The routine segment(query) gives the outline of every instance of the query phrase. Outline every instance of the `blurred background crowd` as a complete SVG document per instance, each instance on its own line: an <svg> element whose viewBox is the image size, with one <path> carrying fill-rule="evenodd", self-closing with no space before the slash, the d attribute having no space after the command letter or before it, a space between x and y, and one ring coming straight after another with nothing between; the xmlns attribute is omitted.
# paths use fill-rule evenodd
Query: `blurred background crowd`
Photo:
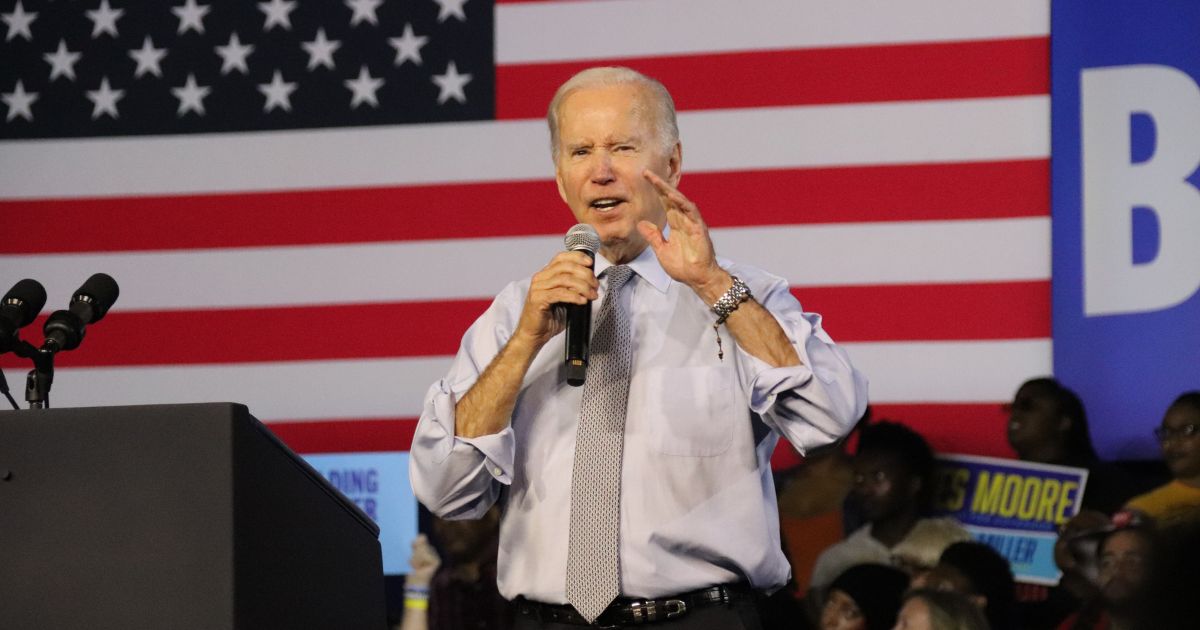
<svg viewBox="0 0 1200 630"><path fill-rule="evenodd" d="M902 424L865 415L848 440L775 473L784 551L792 563L793 581L761 601L765 629L820 630L979 630L1124 630L1196 628L1200 621L1200 391L1185 392L1166 404L1156 434L1162 459L1151 461L1104 461L1094 451L1083 404L1075 393L1052 378L1035 378L1022 384L1007 407L1007 439L1018 460L1087 469L1088 475L1079 513L1060 522L1053 557L1063 576L1055 586L1019 582L1005 556L972 536L957 520L934 514L937 455L922 435ZM393 621L400 630L508 629L512 623L512 610L495 588L499 514L495 507L483 520L451 522L424 516L424 532L413 544L412 572L407 576L405 615Z"/></svg>

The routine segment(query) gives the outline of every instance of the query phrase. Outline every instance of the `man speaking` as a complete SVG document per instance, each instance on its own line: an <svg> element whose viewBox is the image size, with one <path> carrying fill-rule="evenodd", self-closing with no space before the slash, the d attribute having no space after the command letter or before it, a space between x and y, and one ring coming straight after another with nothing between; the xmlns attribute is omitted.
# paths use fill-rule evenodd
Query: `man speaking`
<svg viewBox="0 0 1200 630"><path fill-rule="evenodd" d="M754 592L771 592L786 582L790 569L781 548L769 460L780 434L802 451L841 439L866 408L866 382L820 327L820 316L804 313L784 279L718 257L697 206L679 191L682 157L673 101L663 85L630 69L606 67L582 71L558 88L547 113L559 194L579 222L594 227L601 243L596 259L580 251L561 251L532 277L509 285L467 332L448 375L430 388L411 448L411 475L416 496L433 512L447 518L479 518L497 501L503 510L498 569L499 591L518 602L517 628L638 625L671 619L673 627L757 628ZM589 362L583 387L568 385L563 336L566 306L594 303Z"/></svg>

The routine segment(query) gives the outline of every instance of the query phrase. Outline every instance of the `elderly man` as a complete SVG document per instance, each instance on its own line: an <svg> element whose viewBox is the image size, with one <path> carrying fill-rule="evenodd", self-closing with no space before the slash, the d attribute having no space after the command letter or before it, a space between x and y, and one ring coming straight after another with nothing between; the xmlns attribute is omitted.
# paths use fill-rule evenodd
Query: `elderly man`
<svg viewBox="0 0 1200 630"><path fill-rule="evenodd" d="M449 518L477 518L499 501L503 510L498 576L501 594L518 601L518 628L555 628L580 625L624 626L672 619L672 627L757 628L754 594L783 586L790 571L781 547L769 459L781 434L802 451L841 439L866 407L866 382L820 327L820 317L802 312L784 279L717 257L699 209L679 191L682 156L672 99L661 83L626 68L592 68L575 75L558 89L548 113L557 184L561 196L578 221L593 226L602 242L596 260L579 251L560 252L530 278L509 285L467 332L449 374L430 388L412 446L411 475L417 497L436 514ZM584 305L597 300L589 372L583 388L566 384L563 363L563 305Z"/></svg>

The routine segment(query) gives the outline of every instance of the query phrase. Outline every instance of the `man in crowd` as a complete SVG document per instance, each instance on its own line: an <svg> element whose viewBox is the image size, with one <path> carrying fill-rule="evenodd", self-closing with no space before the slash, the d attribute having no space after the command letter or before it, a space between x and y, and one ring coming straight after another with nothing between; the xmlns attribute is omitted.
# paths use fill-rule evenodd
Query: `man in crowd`
<svg viewBox="0 0 1200 630"><path fill-rule="evenodd" d="M855 475L852 499L868 522L842 541L825 550L817 560L811 581L812 595L821 601L824 590L842 571L857 564L876 563L899 565L909 570L923 570L934 566L945 548L955 542L969 540L971 536L955 520L946 518L922 518L930 504L933 487L932 480L935 462L933 452L924 438L906 426L894 422L882 421L862 429L853 465Z"/></svg>
<svg viewBox="0 0 1200 630"><path fill-rule="evenodd" d="M1015 580L1008 561L987 544L971 541L955 542L946 548L936 565L928 572L914 578L913 587L956 592L965 596L983 611L991 630L1009 630L1015 627Z"/></svg>
<svg viewBox="0 0 1200 630"><path fill-rule="evenodd" d="M625 68L596 68L581 72L560 87L548 109L552 151L559 194L578 221L594 227L602 243L595 261L579 251L557 253L531 278L509 285L468 331L448 375L431 387L413 442L411 472L415 493L435 513L448 518L477 518L498 501L503 511L498 576L501 594L517 600L517 628L554 628L585 624L626 625L672 618L685 627L757 628L752 593L776 589L786 581L789 567L781 549L769 458L781 434L802 451L841 439L866 407L866 382L821 328L819 316L803 313L784 279L718 257L698 207L679 191L682 155L671 97L660 83ZM561 305L585 305L597 299L589 372L582 388L564 382Z"/></svg>

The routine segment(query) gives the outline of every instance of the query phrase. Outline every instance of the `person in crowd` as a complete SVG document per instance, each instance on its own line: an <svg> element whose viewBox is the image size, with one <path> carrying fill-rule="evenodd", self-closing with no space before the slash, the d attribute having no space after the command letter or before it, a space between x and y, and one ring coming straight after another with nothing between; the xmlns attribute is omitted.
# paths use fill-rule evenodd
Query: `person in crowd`
<svg viewBox="0 0 1200 630"><path fill-rule="evenodd" d="M877 564L862 564L847 569L830 584L827 597L820 618L820 630L889 630L894 625L901 602L909 583L909 576L898 568Z"/></svg>
<svg viewBox="0 0 1200 630"><path fill-rule="evenodd" d="M1007 560L987 544L972 541L954 543L945 549L935 567L928 572L914 578L913 587L956 592L965 596L983 611L992 630L1013 630L1015 626L1014 616L1015 586L1013 573Z"/></svg>
<svg viewBox="0 0 1200 630"><path fill-rule="evenodd" d="M916 589L906 595L893 630L989 630L988 623L981 610L960 593L927 589Z"/></svg>
<svg viewBox="0 0 1200 630"><path fill-rule="evenodd" d="M1182 521L1200 519L1200 391L1191 391L1181 395L1168 408L1160 425L1154 432L1161 446L1163 456L1174 478L1166 484L1130 500L1127 507L1141 512L1154 519L1160 526L1167 527Z"/></svg>
<svg viewBox="0 0 1200 630"><path fill-rule="evenodd" d="M1057 380L1049 377L1029 379L1019 387L1009 408L1008 441L1020 460L1032 462L1083 468L1088 471L1086 489L1081 501L1081 514L1086 524L1093 516L1102 521L1119 509L1136 493L1137 487L1126 473L1117 466L1099 459L1092 444L1084 405L1076 394ZM1019 613L1023 626L1032 630L1055 629L1066 616L1078 608L1091 589L1090 581L1068 573L1057 587L1049 587L1038 584L1019 584L1017 590Z"/></svg>
<svg viewBox="0 0 1200 630"><path fill-rule="evenodd" d="M1060 630L1134 630L1144 604L1149 573L1149 564L1154 555L1155 535L1149 521L1132 512L1118 512L1109 525L1097 531L1078 534L1070 541L1086 548L1090 538L1098 538L1093 562L1096 576L1093 595L1087 599L1079 611L1066 619L1060 626Z"/></svg>
<svg viewBox="0 0 1200 630"><path fill-rule="evenodd" d="M1053 378L1044 377L1029 380L1021 385L1009 407L1008 440L1020 460L1026 461L1084 468L1089 472L1081 507L1110 514L1120 509L1136 492L1136 488L1126 473L1114 465L1100 460L1095 451L1091 439L1084 405L1075 393Z"/></svg>
<svg viewBox="0 0 1200 630"><path fill-rule="evenodd" d="M1143 591L1143 601L1130 626L1138 630L1193 630L1200 625L1200 569L1200 524L1199 520L1182 520L1165 529L1158 529L1156 537L1157 543L1153 549L1146 587Z"/></svg>
<svg viewBox="0 0 1200 630"><path fill-rule="evenodd" d="M412 569L405 582L405 613L400 630L502 630L509 630L513 625L513 604L499 595L496 581L499 511L494 507L480 520L454 521L436 518L432 520L432 534L436 549L425 535L419 535L413 542ZM420 624L420 617L426 617L425 625Z"/></svg>
<svg viewBox="0 0 1200 630"><path fill-rule="evenodd" d="M848 442L854 439L858 429L870 423L870 407L856 425L856 429L845 441L806 454L801 464L777 476L778 497L782 535L798 592L801 596L808 592L810 578L819 554L842 539L861 524L848 501L854 482L853 458L848 450Z"/></svg>
<svg viewBox="0 0 1200 630"><path fill-rule="evenodd" d="M790 571L780 541L770 456L782 436L802 453L841 440L867 407L866 380L823 329L819 315L804 312L783 277L718 257L699 208L681 192L682 152L672 97L661 83L627 68L589 68L559 87L547 111L557 191L577 221L592 228L599 241L595 258L577 250L547 254L548 264L528 278L509 284L467 332L446 376L430 387L411 447L410 476L416 497L436 515L457 519L478 518L494 504L502 505L499 592L517 603L519 629L558 628L565 624L617 626L668 620L675 628L758 627L757 595L783 587ZM565 306L594 303L594 323L584 383L575 376L583 361L564 363Z"/></svg>
<svg viewBox="0 0 1200 630"><path fill-rule="evenodd" d="M817 560L811 581L814 602L823 602L823 592L837 575L851 566L866 563L899 565L909 569L925 569L933 566L944 549L952 543L970 539L970 535L953 519L921 517L930 505L935 456L924 438L906 426L887 420L864 427L853 462L854 484L852 499L867 522L844 540L825 550Z"/></svg>
<svg viewBox="0 0 1200 630"><path fill-rule="evenodd" d="M393 626L393 630L427 630L429 626L429 613L430 587L433 577L441 563L441 559L427 535L422 533L414 537L411 547L410 563L411 567L405 578L405 599L403 612L399 623Z"/></svg>

